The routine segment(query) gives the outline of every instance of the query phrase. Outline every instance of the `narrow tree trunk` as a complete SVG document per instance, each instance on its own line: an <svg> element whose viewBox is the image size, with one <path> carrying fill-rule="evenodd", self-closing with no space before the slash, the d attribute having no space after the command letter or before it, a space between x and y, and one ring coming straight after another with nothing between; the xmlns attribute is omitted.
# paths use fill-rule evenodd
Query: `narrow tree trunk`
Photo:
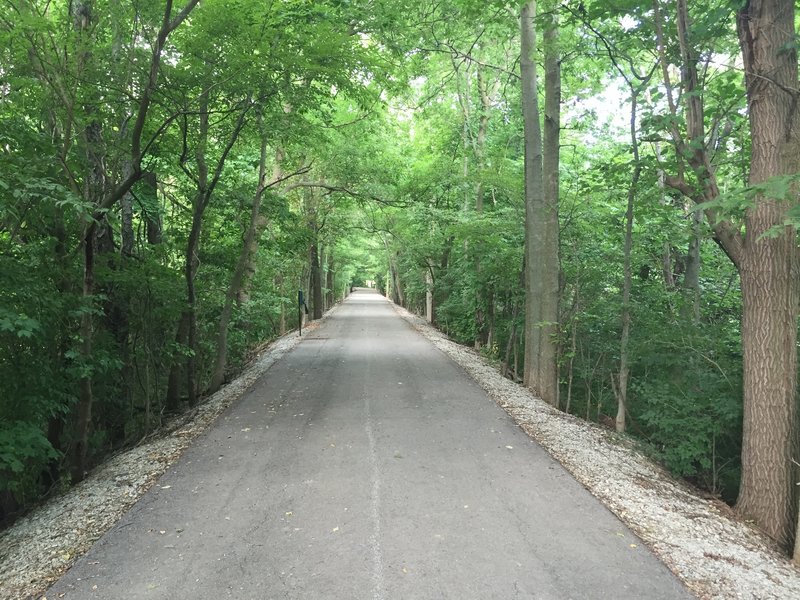
<svg viewBox="0 0 800 600"><path fill-rule="evenodd" d="M123 257L132 257L134 253L134 247L135 239L133 223L133 195L131 191L127 191L121 198L121 253ZM128 159L123 166L123 179L127 179L132 173L132 166Z"/></svg>
<svg viewBox="0 0 800 600"><path fill-rule="evenodd" d="M248 227L243 237L242 247L227 290L222 312L219 318L215 361L208 390L209 393L214 393L220 388L223 382L227 363L227 349L228 329L233 310L234 304L239 295L246 280L247 272L257 250L261 201L266 187L266 173L267 139L263 135L261 143L258 182L253 199Z"/></svg>
<svg viewBox="0 0 800 600"><path fill-rule="evenodd" d="M186 375L187 395L190 405L194 405L197 401L197 354L199 350L197 340L195 276L199 265L199 259L198 255L203 217L209 192L209 172L206 159L209 127L209 99L208 92L204 90L199 99L199 133L197 147L195 151L195 160L197 168L197 187L193 202L192 221L187 243L184 271L186 284L188 324L187 343L189 350L186 367Z"/></svg>
<svg viewBox="0 0 800 600"><path fill-rule="evenodd" d="M181 391L182 385L181 381L184 374L184 365L185 361L176 357L171 366L168 378L165 407L168 412L177 412L181 395ZM188 336L189 316L188 311L184 311L181 316L175 335L175 342L176 346L181 347L186 346L188 341Z"/></svg>
<svg viewBox="0 0 800 600"><path fill-rule="evenodd" d="M623 279L622 308L622 328L620 342L620 364L617 385L615 389L618 404L618 408L615 422L616 431L622 433L626 428L627 390L630 370L629 365L628 351L631 322L631 315L630 298L632 282L631 254L632 248L632 229L634 217L634 203L638 182L641 172L641 164L639 159L638 142L636 134L636 125L638 90L632 87L630 130L634 167L628 192L625 225Z"/></svg>
<svg viewBox="0 0 800 600"><path fill-rule="evenodd" d="M428 323L433 323L433 280L430 267L425 267L426 300L425 317Z"/></svg>
<svg viewBox="0 0 800 600"><path fill-rule="evenodd" d="M279 335L283 336L286 332L287 328L286 321L287 323L287 309L286 302L283 298L285 297L284 290L284 282L282 273L278 273L274 279L274 284L280 299L281 297L280 306L279 329Z"/></svg>
<svg viewBox="0 0 800 600"><path fill-rule="evenodd" d="M91 424L93 403L92 375L90 371L80 381L80 392L76 410L75 439L73 443L72 476L73 482L81 481L85 475L89 433ZM79 334L80 338L80 353L84 361L90 361L92 352L93 330L93 322L91 306L94 291L95 225L93 224L86 228L84 239L84 256L83 299L87 303L81 315Z"/></svg>
<svg viewBox="0 0 800 600"><path fill-rule="evenodd" d="M330 309L334 303L334 278L335 274L333 266L333 247L329 245L326 255L326 263L327 267L326 272L326 289L325 293L326 301L326 310Z"/></svg>
<svg viewBox="0 0 800 600"><path fill-rule="evenodd" d="M322 318L323 311L322 276L319 255L318 231L316 221L311 224L313 238L309 248L311 272L312 312L313 319L317 320Z"/></svg>
<svg viewBox="0 0 800 600"><path fill-rule="evenodd" d="M393 301L400 306L406 307L405 306L404 294L400 279L399 272L397 265L397 252L390 260L390 265L393 282Z"/></svg>
<svg viewBox="0 0 800 600"><path fill-rule="evenodd" d="M82 292L83 310L81 314L79 329L81 359L87 367L86 372L80 381L80 389L76 412L74 439L72 451L72 481L77 482L83 479L87 465L88 441L92 418L93 401L92 360L94 325L93 313L94 293L94 278L97 226L93 223L84 228L84 263ZM83 197L93 205L98 205L103 198L105 177L103 162L102 124L96 119L94 106L88 105L83 108L89 121L84 130L83 140L87 161L87 169L84 185ZM82 47L78 57L78 71L82 73L92 56L90 49L93 41L90 31L93 20L93 2L89 0L77 0L69 6L74 28L81 38Z"/></svg>
<svg viewBox="0 0 800 600"><path fill-rule="evenodd" d="M477 66L477 88L480 101L480 112L477 134L474 141L473 147L476 163L475 212L479 217L483 212L483 200L484 190L483 179L485 167L485 147L491 109L490 92L482 66ZM477 335L473 345L478 349L489 343L489 320L488 315L491 309L489 302L490 291L487 284L482 281L481 254L483 250L483 244L479 243L473 245L474 260L476 276L476 296L475 319Z"/></svg>

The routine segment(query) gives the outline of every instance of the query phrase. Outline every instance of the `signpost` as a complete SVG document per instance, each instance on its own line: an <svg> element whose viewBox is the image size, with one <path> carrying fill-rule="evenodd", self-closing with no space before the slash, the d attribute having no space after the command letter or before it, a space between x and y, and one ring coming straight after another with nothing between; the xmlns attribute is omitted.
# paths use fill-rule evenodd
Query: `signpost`
<svg viewBox="0 0 800 600"><path fill-rule="evenodd" d="M303 308L305 304L303 291L298 289L298 327L299 335L302 336L302 314Z"/></svg>

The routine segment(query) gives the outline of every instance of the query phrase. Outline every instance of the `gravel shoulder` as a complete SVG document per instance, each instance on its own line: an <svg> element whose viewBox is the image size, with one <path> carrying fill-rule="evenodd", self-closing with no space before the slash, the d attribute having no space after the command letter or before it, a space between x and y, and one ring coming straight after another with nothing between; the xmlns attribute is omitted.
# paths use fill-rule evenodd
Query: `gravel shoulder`
<svg viewBox="0 0 800 600"><path fill-rule="evenodd" d="M452 341L424 320L400 307L394 306L398 313L478 382L488 395L511 415L521 428L539 443L583 485L634 531L699 599L777 599L796 600L800 595L800 570L781 554L766 536L749 524L737 519L732 510L722 502L705 498L697 491L670 476L665 470L640 453L629 439L555 409L533 395L525 388L507 379L477 353Z"/></svg>

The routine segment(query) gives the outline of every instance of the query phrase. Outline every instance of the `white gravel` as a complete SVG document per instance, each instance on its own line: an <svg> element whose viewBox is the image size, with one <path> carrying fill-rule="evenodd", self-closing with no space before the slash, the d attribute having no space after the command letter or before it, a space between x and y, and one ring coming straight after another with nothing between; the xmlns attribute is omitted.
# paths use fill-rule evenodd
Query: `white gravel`
<svg viewBox="0 0 800 600"><path fill-rule="evenodd" d="M452 341L422 319L397 306L398 313L477 381L493 400L506 410L529 435L538 442L582 484L636 533L697 597L704 599L800 599L800 570L781 554L766 536L750 525L739 520L730 508L720 501L704 498L700 492L677 480L638 451L630 439L557 410L534 396L526 388L507 379L476 352Z"/></svg>
<svg viewBox="0 0 800 600"><path fill-rule="evenodd" d="M477 353L455 343L415 315L397 307L399 314L469 373L499 405L506 409L525 431L534 438L651 547L700 599L800 599L800 571L778 552L764 535L740 520L723 503L707 499L674 478L644 456L624 437L556 410L535 397L526 389L503 377ZM301 340L292 332L270 344L240 376L187 415L178 418L152 439L105 462L80 484L35 510L0 534L0 600L35 599L120 518L182 453L191 441L207 429L221 412L250 387L268 368Z"/></svg>

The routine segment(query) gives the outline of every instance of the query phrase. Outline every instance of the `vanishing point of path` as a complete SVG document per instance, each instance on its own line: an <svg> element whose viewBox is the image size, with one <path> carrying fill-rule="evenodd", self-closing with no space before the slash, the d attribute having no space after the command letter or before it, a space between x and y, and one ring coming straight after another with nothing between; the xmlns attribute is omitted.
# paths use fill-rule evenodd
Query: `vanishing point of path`
<svg viewBox="0 0 800 600"><path fill-rule="evenodd" d="M47 598L88 599L363 599L384 600L443 599L458 600L604 598L657 599L690 598L679 582L624 526L518 427L463 371L401 319L381 295L359 290L272 368L204 434L116 526L47 593Z"/></svg>

